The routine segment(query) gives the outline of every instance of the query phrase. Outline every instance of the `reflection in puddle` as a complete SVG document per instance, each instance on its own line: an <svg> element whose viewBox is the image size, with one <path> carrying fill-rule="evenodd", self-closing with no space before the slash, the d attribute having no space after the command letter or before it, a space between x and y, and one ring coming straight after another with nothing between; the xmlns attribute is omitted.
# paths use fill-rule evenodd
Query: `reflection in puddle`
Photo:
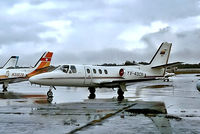
<svg viewBox="0 0 200 134"><path fill-rule="evenodd" d="M173 87L173 85L153 85L144 87L142 88L160 88Z"/></svg>
<svg viewBox="0 0 200 134"><path fill-rule="evenodd" d="M36 94L38 95L34 94L30 94L28 95L22 95L22 98L46 98L46 95L40 95Z"/></svg>
<svg viewBox="0 0 200 134"><path fill-rule="evenodd" d="M32 104L30 103L43 104L47 104L49 103L46 98L46 95L36 94L23 94L11 92L2 92L4 93L0 93L0 99L6 99L4 100L9 99L18 99L13 101L13 102L22 103L28 103Z"/></svg>
<svg viewBox="0 0 200 134"><path fill-rule="evenodd" d="M0 93L0 98L3 99L17 99L22 98L19 96L21 95L16 93L10 92L4 92Z"/></svg>
<svg viewBox="0 0 200 134"><path fill-rule="evenodd" d="M142 114L147 117L152 119L152 121L157 128L161 133L165 132L167 133L171 133L171 126L169 121L166 117L167 112L165 106L166 105L162 102L155 102L133 101L123 101L119 103L116 99L98 99L94 100L87 100L83 102L69 103L56 104L55 106L54 104L48 105L38 105L34 110L33 109L31 114L36 116L37 115L44 116L45 118L50 117L54 117L54 119L61 116L68 117L62 119L63 125L67 125L72 127L72 129L68 132L75 133L84 130L92 126L102 124L107 119L112 118L110 117L115 118L120 120L125 118L125 115L127 119L133 117L128 113L133 113L135 114L135 118L139 118L136 115L138 115ZM110 124L112 126L116 124ZM163 125L165 125L164 129Z"/></svg>
<svg viewBox="0 0 200 134"><path fill-rule="evenodd" d="M160 93L164 91L170 90L169 89L171 90L170 87L173 89L174 87L171 83L170 85L168 84L161 84L157 85L152 85L140 86L136 87L136 89L135 93L136 97L140 97L140 96L145 94L141 92L144 91L148 92L149 91L150 95L151 94L155 93L155 92L154 92L151 90L150 89L154 89L155 89L156 92L157 94L159 92ZM150 90L148 90L146 89L149 89ZM165 90L166 88L167 90Z"/></svg>
<svg viewBox="0 0 200 134"><path fill-rule="evenodd" d="M46 100L48 99L38 99L34 101L34 103L41 104L46 104L50 103Z"/></svg>
<svg viewBox="0 0 200 134"><path fill-rule="evenodd" d="M22 100L20 101L16 101L14 102L22 103L26 103L28 101L24 101Z"/></svg>
<svg viewBox="0 0 200 134"><path fill-rule="evenodd" d="M18 93L10 92L3 92L1 93L0 94L0 98L3 99L14 99L29 98L46 98L46 95L31 94L26 94L26 95Z"/></svg>

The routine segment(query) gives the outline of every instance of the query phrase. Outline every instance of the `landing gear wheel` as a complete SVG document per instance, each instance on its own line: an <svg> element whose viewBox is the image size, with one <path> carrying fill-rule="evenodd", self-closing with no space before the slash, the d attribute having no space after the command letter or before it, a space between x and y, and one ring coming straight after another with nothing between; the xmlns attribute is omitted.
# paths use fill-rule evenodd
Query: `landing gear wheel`
<svg viewBox="0 0 200 134"><path fill-rule="evenodd" d="M90 93L91 94L87 97L90 99L95 99L96 95L95 96L95 91L96 91L94 87L89 87L88 89Z"/></svg>
<svg viewBox="0 0 200 134"><path fill-rule="evenodd" d="M49 91L47 93L47 100L50 104L53 100L53 94L52 89L56 89L55 90L57 89L53 86L50 86Z"/></svg>
<svg viewBox="0 0 200 134"><path fill-rule="evenodd" d="M96 92L95 88L91 87L88 88L88 89L90 93L91 94L95 94L95 90Z"/></svg>
<svg viewBox="0 0 200 134"><path fill-rule="evenodd" d="M50 88L49 91L47 93L47 100L50 104L53 100L53 93Z"/></svg>
<svg viewBox="0 0 200 134"><path fill-rule="evenodd" d="M124 98L124 96L118 96L117 99L118 101L122 101Z"/></svg>
<svg viewBox="0 0 200 134"><path fill-rule="evenodd" d="M123 96L124 93L120 87L117 92L119 96Z"/></svg>
<svg viewBox="0 0 200 134"><path fill-rule="evenodd" d="M47 100L50 104L53 100L53 97L48 97Z"/></svg>
<svg viewBox="0 0 200 134"><path fill-rule="evenodd" d="M118 101L122 101L124 99L124 95L123 97L124 93L120 87L117 92L118 94L118 98L117 96Z"/></svg>
<svg viewBox="0 0 200 134"><path fill-rule="evenodd" d="M51 98L54 96L53 95L53 93L50 89L47 93L48 98L52 97Z"/></svg>
<svg viewBox="0 0 200 134"><path fill-rule="evenodd" d="M2 88L3 88L2 92L7 92L7 87L3 84Z"/></svg>
<svg viewBox="0 0 200 134"><path fill-rule="evenodd" d="M90 99L95 99L96 95L95 94L91 94L87 97Z"/></svg>

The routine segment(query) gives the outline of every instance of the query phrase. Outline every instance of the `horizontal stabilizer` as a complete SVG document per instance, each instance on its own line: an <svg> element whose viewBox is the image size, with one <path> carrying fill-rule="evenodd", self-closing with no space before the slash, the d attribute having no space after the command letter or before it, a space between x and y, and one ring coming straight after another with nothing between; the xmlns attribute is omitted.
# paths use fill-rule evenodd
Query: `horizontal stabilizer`
<svg viewBox="0 0 200 134"><path fill-rule="evenodd" d="M152 69L159 68L164 68L178 65L184 62L173 62L175 63L171 63L157 66L152 67Z"/></svg>

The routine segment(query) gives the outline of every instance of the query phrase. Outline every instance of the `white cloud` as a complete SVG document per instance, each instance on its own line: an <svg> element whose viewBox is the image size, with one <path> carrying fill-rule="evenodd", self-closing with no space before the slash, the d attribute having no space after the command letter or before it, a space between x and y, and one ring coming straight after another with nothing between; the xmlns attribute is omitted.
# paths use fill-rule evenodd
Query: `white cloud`
<svg viewBox="0 0 200 134"><path fill-rule="evenodd" d="M56 53L63 54L63 51L69 51L76 50L77 57L73 61L77 60L89 61L91 60L96 61L95 56L90 55L93 58L84 57L84 51L91 53L95 51L100 54L99 60L107 58L111 50L117 49L114 57L111 53L110 59L116 58L121 51L124 51L118 59L121 60L124 56L123 60L129 57L125 53L137 50L142 54L147 52L146 49L155 47L163 41L169 41L175 44L174 47L173 53L178 53L174 50L184 52L190 48L191 54L194 50L191 48L199 48L198 44L200 41L199 36L200 30L200 19L199 15L200 9L200 4L198 0L188 1L189 0L173 1L169 1L157 0L153 1L141 0L85 0L58 0L60 1L47 0L43 1L39 0L34 1L30 0L21 0L19 1L0 1L1 8L0 17L0 56L11 54L16 52L27 55L40 52L49 49ZM107 50L108 48L107 54L102 58L101 53ZM186 47L181 44L191 44ZM193 58L194 61L199 59ZM20 50L27 50L25 52ZM192 57L197 57L198 55Z"/></svg>
<svg viewBox="0 0 200 134"><path fill-rule="evenodd" d="M127 29L118 36L118 39L121 40L125 41L125 48L129 50L131 50L137 48L144 49L146 46L147 45L142 42L141 41L141 40L144 35L157 32L164 28L168 27L169 25L163 22L159 21L155 21L150 24L150 26L146 25L142 25L138 24L131 27L128 28L130 29Z"/></svg>
<svg viewBox="0 0 200 134"><path fill-rule="evenodd" d="M22 3L14 5L10 10L9 8L7 12L9 15L13 15L23 12L25 12L31 9L33 7L28 3Z"/></svg>
<svg viewBox="0 0 200 134"><path fill-rule="evenodd" d="M73 30L71 27L72 22L68 20L54 20L56 21L51 21L43 22L40 24L50 27L50 30L39 34L40 37L43 38L47 38L52 37L57 39L58 43L62 43L67 39L69 34L74 31Z"/></svg>
<svg viewBox="0 0 200 134"><path fill-rule="evenodd" d="M7 10L7 13L10 15L15 15L28 12L30 11L45 10L54 9L58 9L67 8L67 5L63 5L62 3L55 3L51 1L49 1L39 4L37 4L33 5L27 2L22 3L18 3L16 4L12 7Z"/></svg>
<svg viewBox="0 0 200 134"><path fill-rule="evenodd" d="M171 27L173 31L174 32L176 33L181 32L192 31L190 30L200 29L200 15L198 16L194 16L180 19L170 22L169 22Z"/></svg>
<svg viewBox="0 0 200 134"><path fill-rule="evenodd" d="M136 0L122 0L124 1L120 0L104 0L105 3L109 5L126 5L128 3L134 4L132 3L138 1Z"/></svg>

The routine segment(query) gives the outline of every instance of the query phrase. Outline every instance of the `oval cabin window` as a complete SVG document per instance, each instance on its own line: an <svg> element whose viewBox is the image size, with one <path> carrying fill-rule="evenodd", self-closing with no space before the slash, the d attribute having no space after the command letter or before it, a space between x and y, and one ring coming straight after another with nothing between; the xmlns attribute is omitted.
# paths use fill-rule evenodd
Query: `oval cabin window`
<svg viewBox="0 0 200 134"><path fill-rule="evenodd" d="M96 69L93 69L93 73L96 74Z"/></svg>
<svg viewBox="0 0 200 134"><path fill-rule="evenodd" d="M100 69L99 68L99 73L102 74L102 70Z"/></svg>
<svg viewBox="0 0 200 134"><path fill-rule="evenodd" d="M108 74L108 71L106 70L103 71L105 72L103 73Z"/></svg>
<svg viewBox="0 0 200 134"><path fill-rule="evenodd" d="M87 73L90 73L90 69L87 69Z"/></svg>

